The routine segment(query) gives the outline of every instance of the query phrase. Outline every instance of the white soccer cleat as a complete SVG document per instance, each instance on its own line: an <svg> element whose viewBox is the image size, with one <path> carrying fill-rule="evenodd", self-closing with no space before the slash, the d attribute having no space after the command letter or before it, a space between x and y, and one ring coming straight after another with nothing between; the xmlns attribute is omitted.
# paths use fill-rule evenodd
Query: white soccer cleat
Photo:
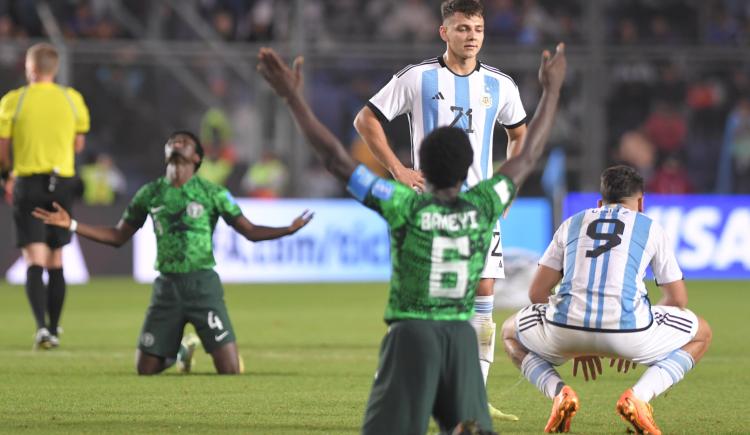
<svg viewBox="0 0 750 435"><path fill-rule="evenodd" d="M192 333L190 333L183 337L181 344L181 348L177 355L176 366L178 372L183 373L190 373L190 372L195 364L194 355L195 350L200 342L198 336Z"/></svg>
<svg viewBox="0 0 750 435"><path fill-rule="evenodd" d="M35 341L34 340L33 350L36 350L40 349L44 350L48 350L59 345L59 339L56 337L54 337L54 343L52 336L47 328L44 327L39 329L36 333L34 337Z"/></svg>

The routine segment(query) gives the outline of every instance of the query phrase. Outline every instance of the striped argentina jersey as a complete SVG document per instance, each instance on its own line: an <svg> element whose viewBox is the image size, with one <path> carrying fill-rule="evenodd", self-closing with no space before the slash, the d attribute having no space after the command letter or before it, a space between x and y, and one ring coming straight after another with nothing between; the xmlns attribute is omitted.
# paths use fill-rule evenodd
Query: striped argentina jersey
<svg viewBox="0 0 750 435"><path fill-rule="evenodd" d="M612 205L599 208L585 210L569 218L559 227L539 264L561 271L563 275L557 294L550 296L546 317L549 322L561 326L579 329L613 332L637 331L649 327L653 319L644 279L647 266L651 265L657 284L665 284L682 279L683 275L665 231L659 224L644 214L626 208L620 205Z"/></svg>
<svg viewBox="0 0 750 435"><path fill-rule="evenodd" d="M509 129L516 128L525 122L526 117L517 86L511 78L498 70L478 62L475 70L464 76L453 73L445 64L441 55L416 65L410 65L394 75L390 82L369 100L368 106L382 122L388 122L402 114L408 114L411 132L412 158L415 169L419 169L419 148L423 138L436 128L442 126L456 126L464 129L468 135L474 151L474 161L467 176L467 188L493 176L493 162L492 149L494 125L498 122Z"/></svg>

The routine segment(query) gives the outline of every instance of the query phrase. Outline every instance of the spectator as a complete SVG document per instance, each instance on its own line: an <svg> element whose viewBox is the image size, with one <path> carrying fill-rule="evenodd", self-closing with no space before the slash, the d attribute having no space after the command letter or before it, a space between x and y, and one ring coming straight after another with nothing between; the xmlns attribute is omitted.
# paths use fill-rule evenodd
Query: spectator
<svg viewBox="0 0 750 435"><path fill-rule="evenodd" d="M259 198L278 198L284 195L288 179L288 172L286 167L273 151L265 150L260 160L250 165L242 181L242 187L248 196Z"/></svg>
<svg viewBox="0 0 750 435"><path fill-rule="evenodd" d="M124 194L126 190L126 180L122 173L115 165L111 156L105 153L99 153L90 163L83 165L80 171L80 176L83 183L83 200L88 205L110 205L114 203L116 199Z"/></svg>
<svg viewBox="0 0 750 435"><path fill-rule="evenodd" d="M677 151L684 146L685 139L687 132L687 124L683 115L678 111L674 105L663 101L656 101L654 109L645 122L644 128L647 135L653 142L656 146L658 150L664 153L669 153Z"/></svg>
<svg viewBox="0 0 750 435"><path fill-rule="evenodd" d="M682 162L677 155L669 155L659 167L652 178L648 183L647 190L649 192L664 194L685 194L695 192L688 173Z"/></svg>

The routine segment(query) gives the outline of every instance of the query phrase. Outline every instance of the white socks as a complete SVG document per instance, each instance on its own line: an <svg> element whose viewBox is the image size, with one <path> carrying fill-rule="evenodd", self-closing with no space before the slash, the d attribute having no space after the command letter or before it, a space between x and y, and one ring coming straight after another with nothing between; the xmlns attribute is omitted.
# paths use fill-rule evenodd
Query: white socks
<svg viewBox="0 0 750 435"><path fill-rule="evenodd" d="M648 402L684 378L685 374L694 367L695 364L691 355L682 349L678 349L670 354L667 358L659 361L648 368L634 386L633 391L634 395L639 399Z"/></svg>
<svg viewBox="0 0 750 435"><path fill-rule="evenodd" d="M550 363L530 351L522 361L521 366L521 371L524 376L544 394L549 398L553 399L564 384L558 373Z"/></svg>
<svg viewBox="0 0 750 435"><path fill-rule="evenodd" d="M478 343L480 365L485 385L486 385L490 365L494 360L495 336L496 325L493 321L492 316L494 305L494 296L477 296L475 300L475 314L470 320L471 325L475 330L477 335Z"/></svg>

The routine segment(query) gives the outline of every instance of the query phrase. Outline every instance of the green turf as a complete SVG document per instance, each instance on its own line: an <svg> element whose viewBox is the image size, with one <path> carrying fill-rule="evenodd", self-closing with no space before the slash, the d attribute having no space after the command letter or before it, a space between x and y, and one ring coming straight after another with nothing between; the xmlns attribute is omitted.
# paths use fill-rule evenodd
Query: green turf
<svg viewBox="0 0 750 435"><path fill-rule="evenodd" d="M195 375L182 376L171 371L149 378L135 376L133 365L135 342L149 297L150 286L134 285L130 279L98 279L86 286L71 286L63 321L65 332L59 350L31 352L33 325L22 287L0 284L0 317L3 323L0 356L0 433L162 433L333 434L357 433L373 375L379 342L386 328L381 320L386 296L384 284L290 285L227 285L227 301L247 368L245 376L215 377L209 357L199 353ZM715 342L706 357L687 378L666 395L653 400L657 421L666 433L748 433L750 348L746 295L750 285L742 282L690 282L690 306L713 325ZM498 347L488 386L490 401L503 410L521 416L521 422L495 424L500 433L540 433L548 415L550 402L523 379ZM570 377L571 365L561 366L560 371L578 391L583 406L573 423L574 434L624 433L625 427L614 414L614 403L621 392L634 382L642 367L626 375L607 370L597 381L587 383ZM495 312L499 324L510 312Z"/></svg>

